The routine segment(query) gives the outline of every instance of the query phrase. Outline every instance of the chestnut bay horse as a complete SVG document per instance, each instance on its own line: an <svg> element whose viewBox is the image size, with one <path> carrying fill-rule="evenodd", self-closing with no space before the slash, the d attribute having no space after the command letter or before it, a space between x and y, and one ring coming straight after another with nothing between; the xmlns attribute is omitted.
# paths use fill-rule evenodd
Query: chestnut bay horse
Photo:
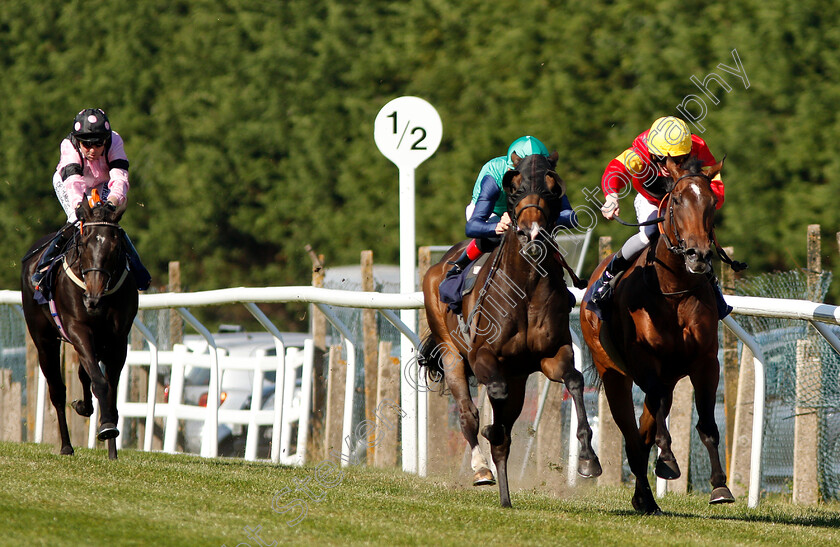
<svg viewBox="0 0 840 547"><path fill-rule="evenodd" d="M702 171L698 160L691 158L680 167L669 158L666 164L672 179L671 192L663 199L661 207L660 235L649 252L642 253L618 281L606 323L588 308L588 292L581 310L581 328L602 380L612 414L624 437L628 460L636 481L632 504L636 510L648 514L661 514L646 477L650 450L655 441L661 452L655 465L655 475L665 479L676 479L681 473L671 449L671 439L665 422L671 407L674 387L679 379L689 376L695 391L695 402L699 418L696 429L709 454L711 465L712 504L734 502L718 453L719 431L715 422L714 409L719 378L718 343L718 313L712 287L708 280L714 247L713 225L716 200L709 181L721 171L723 161L711 167L707 174ZM637 427L632 397L633 381L645 392L645 404ZM607 257L592 274L589 291L612 257Z"/></svg>
<svg viewBox="0 0 840 547"><path fill-rule="evenodd" d="M582 446L577 472L586 477L600 476L601 466L591 444L592 435L583 402L584 377L574 366L569 314L573 304L563 276L564 266L576 278L549 241L565 190L563 180L553 171L558 157L554 152L550 158L535 154L522 159L504 176L503 187L508 197L508 212L513 223L478 274L474 291L463 298L464 321L439 300L439 286L449 268L448 261L459 255L466 241L450 249L439 263L430 268L423 280L425 307L430 331L420 350L420 365L425 366L430 383L444 378L458 406L462 433L471 447L474 484L492 484L493 476L478 446L479 413L470 395L469 380L473 375L486 389L493 411L493 424L484 426L482 433L491 445L491 454L497 470L501 506L511 507L507 470L512 428L523 407L527 377L533 372L542 371L551 381L564 382L574 401L578 419L577 436Z"/></svg>
<svg viewBox="0 0 840 547"><path fill-rule="evenodd" d="M109 459L117 459L115 438L120 434L117 428L118 413L116 408L117 386L126 357L129 333L138 308L138 292L134 276L128 271L126 254L123 248L123 230L118 224L125 208L114 210L101 203L91 206L86 198L76 212L79 220L65 256L57 260L50 304L39 304L35 299L35 293L30 278L44 250L43 242L51 240L52 235L43 238L27 253L22 262L22 304L28 329L38 352L39 364L48 384L51 401L56 411L63 455L73 455L65 414L66 394L60 363L60 345L63 338L72 343L79 357L80 365L78 373L84 391L84 400L72 402L72 408L81 416L90 417L93 412L91 387L99 402L101 414L97 438L108 443ZM56 319L50 313L53 306Z"/></svg>

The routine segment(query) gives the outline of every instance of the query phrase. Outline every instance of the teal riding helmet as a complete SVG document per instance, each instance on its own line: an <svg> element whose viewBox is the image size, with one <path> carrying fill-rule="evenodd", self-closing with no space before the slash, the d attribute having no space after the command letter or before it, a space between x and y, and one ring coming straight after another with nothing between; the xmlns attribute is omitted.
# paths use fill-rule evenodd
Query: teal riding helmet
<svg viewBox="0 0 840 547"><path fill-rule="evenodd" d="M532 136L524 136L515 140L508 149L506 158L508 165L508 169L513 169L513 163L511 158L514 151L521 159L529 155L538 154L548 157L549 152L545 145L538 139Z"/></svg>

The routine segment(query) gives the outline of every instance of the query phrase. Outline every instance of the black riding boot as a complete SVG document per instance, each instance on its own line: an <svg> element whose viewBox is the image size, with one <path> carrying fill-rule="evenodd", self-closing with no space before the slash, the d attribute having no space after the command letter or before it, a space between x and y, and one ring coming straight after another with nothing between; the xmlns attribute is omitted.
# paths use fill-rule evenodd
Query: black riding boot
<svg viewBox="0 0 840 547"><path fill-rule="evenodd" d="M55 259L63 250L70 238L71 231L67 229L69 225L65 225L62 229L58 231L51 241L47 245L36 267L35 271L31 277L31 281L36 290L41 290L40 286L44 279L52 263Z"/></svg>
<svg viewBox="0 0 840 547"><path fill-rule="evenodd" d="M466 250L464 250L458 258L454 261L448 261L447 263L453 265L447 273L445 277L448 278L453 276L458 275L463 272L463 270L472 260L469 258Z"/></svg>
<svg viewBox="0 0 840 547"><path fill-rule="evenodd" d="M126 245L128 259L131 271L135 279L139 291L142 291L148 289L151 282L151 277L148 271L142 263L138 253L127 233L123 232L124 236L124 242Z"/></svg>
<svg viewBox="0 0 840 547"><path fill-rule="evenodd" d="M727 304L722 293L718 280L714 274L715 273L709 273L709 280L712 286L715 295L719 320L722 320L733 311L733 307Z"/></svg>
<svg viewBox="0 0 840 547"><path fill-rule="evenodd" d="M630 262L621 255L621 250L613 256L613 257L599 279L593 285L591 290L590 303L591 306L600 308L604 303L608 302L612 295L613 289L611 282L622 272L630 266Z"/></svg>

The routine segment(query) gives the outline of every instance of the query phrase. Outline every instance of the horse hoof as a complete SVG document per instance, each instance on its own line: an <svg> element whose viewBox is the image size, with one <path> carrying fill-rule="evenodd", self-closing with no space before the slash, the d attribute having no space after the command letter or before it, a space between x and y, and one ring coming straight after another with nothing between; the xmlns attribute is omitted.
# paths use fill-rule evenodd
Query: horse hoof
<svg viewBox="0 0 840 547"><path fill-rule="evenodd" d="M585 478L594 478L600 476L602 473L602 469L598 458L596 457L590 460L584 459L579 459L578 472L579 475Z"/></svg>
<svg viewBox="0 0 840 547"><path fill-rule="evenodd" d="M478 471L475 472L473 484L475 486L495 485L496 481L491 470L485 467L481 467Z"/></svg>
<svg viewBox="0 0 840 547"><path fill-rule="evenodd" d="M735 499L730 490L725 486L721 486L714 489L711 494L709 504L733 503Z"/></svg>
<svg viewBox="0 0 840 547"><path fill-rule="evenodd" d="M681 472L677 463L676 460L667 460L657 459L655 469L655 473L657 477L667 480L672 480L681 477Z"/></svg>
<svg viewBox="0 0 840 547"><path fill-rule="evenodd" d="M70 456L74 455L74 450L72 446L65 446L61 448L60 453L62 455L66 455Z"/></svg>
<svg viewBox="0 0 840 547"><path fill-rule="evenodd" d="M92 406L89 408L85 406L83 401L75 400L71 403L71 407L76 411L78 415L85 417L90 417L93 412Z"/></svg>
<svg viewBox="0 0 840 547"><path fill-rule="evenodd" d="M648 500L635 496L631 500L634 509L638 512L648 515L658 516L663 514L660 508L652 498Z"/></svg>
<svg viewBox="0 0 840 547"><path fill-rule="evenodd" d="M114 424L110 423L105 423L100 426L97 436L98 440L103 441L115 438L119 435L119 431Z"/></svg>

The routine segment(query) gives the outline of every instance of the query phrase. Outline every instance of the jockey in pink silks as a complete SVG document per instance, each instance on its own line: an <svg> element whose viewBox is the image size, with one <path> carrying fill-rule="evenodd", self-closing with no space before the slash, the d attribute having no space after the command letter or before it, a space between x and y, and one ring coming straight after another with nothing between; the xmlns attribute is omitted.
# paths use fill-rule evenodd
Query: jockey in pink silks
<svg viewBox="0 0 840 547"><path fill-rule="evenodd" d="M53 185L59 201L67 217L67 223L48 244L31 279L34 287L39 289L51 264L63 251L72 234L72 226L77 222L76 209L87 195L95 189L106 206L115 208L125 203L129 189L128 162L121 136L112 130L106 114L100 109L84 109L77 114L70 134L61 141L59 161L53 179ZM140 291L149 288L151 279L128 236L123 231L125 247L131 269Z"/></svg>

